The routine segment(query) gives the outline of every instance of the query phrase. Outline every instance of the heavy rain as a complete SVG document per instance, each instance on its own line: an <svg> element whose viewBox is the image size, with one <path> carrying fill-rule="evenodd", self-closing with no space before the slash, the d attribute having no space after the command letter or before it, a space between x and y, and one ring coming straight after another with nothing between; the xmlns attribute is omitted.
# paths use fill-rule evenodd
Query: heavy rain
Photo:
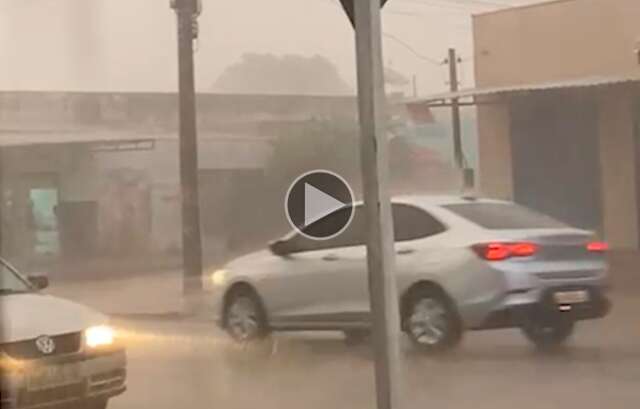
<svg viewBox="0 0 640 409"><path fill-rule="evenodd" d="M486 409L632 408L639 399L640 359L640 272L640 3L631 0L0 0L0 409L73 408L100 409L164 408L352 408L403 409L433 407Z"/></svg>

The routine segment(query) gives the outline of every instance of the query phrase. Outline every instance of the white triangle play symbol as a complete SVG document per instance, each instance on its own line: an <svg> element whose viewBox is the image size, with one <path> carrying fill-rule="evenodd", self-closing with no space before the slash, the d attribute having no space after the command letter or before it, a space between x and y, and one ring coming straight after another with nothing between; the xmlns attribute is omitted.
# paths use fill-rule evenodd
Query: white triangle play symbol
<svg viewBox="0 0 640 409"><path fill-rule="evenodd" d="M305 227L319 220L341 208L345 207L345 204L311 185L305 182L305 198L304 196L305 208L304 219Z"/></svg>

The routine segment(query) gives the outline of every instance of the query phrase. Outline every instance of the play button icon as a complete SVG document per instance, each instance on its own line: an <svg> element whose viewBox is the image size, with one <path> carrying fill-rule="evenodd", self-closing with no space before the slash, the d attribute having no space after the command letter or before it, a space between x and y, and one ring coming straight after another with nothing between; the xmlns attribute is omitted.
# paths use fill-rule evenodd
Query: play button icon
<svg viewBox="0 0 640 409"><path fill-rule="evenodd" d="M315 240L325 240L337 236L347 228L353 217L353 194L351 189L342 177L332 172L324 170L317 170L300 175L292 184L287 193L285 201L285 207L287 218L293 228L306 237Z"/></svg>
<svg viewBox="0 0 640 409"><path fill-rule="evenodd" d="M345 204L320 190L308 183L304 183L305 191L305 197L304 201L305 203L304 222L305 226L308 226L330 214L344 207Z"/></svg>

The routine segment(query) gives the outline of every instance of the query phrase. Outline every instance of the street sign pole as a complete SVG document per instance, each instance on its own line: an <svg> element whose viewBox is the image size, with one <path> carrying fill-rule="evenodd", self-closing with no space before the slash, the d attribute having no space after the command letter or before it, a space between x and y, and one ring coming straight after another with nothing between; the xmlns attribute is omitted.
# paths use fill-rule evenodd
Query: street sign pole
<svg viewBox="0 0 640 409"><path fill-rule="evenodd" d="M368 228L367 247L367 254L370 300L373 324L373 335L375 358L375 377L378 409L399 409L401 404L400 381L400 353L399 338L400 334L399 307L394 269L395 260L393 223L388 185L388 142L385 126L385 109L386 99L384 87L384 74L381 39L382 37L380 7L387 1L375 0L352 0L352 20L355 24L358 80L359 118L361 133L361 162L366 219Z"/></svg>

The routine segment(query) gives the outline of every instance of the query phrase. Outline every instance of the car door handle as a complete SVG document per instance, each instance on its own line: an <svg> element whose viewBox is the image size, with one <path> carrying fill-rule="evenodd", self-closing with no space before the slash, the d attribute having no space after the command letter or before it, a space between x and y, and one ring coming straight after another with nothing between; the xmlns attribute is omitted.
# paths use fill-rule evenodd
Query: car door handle
<svg viewBox="0 0 640 409"><path fill-rule="evenodd" d="M399 255L407 255L415 253L415 250L410 248L402 248L404 249L400 249L395 252Z"/></svg>
<svg viewBox="0 0 640 409"><path fill-rule="evenodd" d="M322 260L327 261L335 261L339 260L339 257L337 255L333 254L328 254L324 256L323 255Z"/></svg>

